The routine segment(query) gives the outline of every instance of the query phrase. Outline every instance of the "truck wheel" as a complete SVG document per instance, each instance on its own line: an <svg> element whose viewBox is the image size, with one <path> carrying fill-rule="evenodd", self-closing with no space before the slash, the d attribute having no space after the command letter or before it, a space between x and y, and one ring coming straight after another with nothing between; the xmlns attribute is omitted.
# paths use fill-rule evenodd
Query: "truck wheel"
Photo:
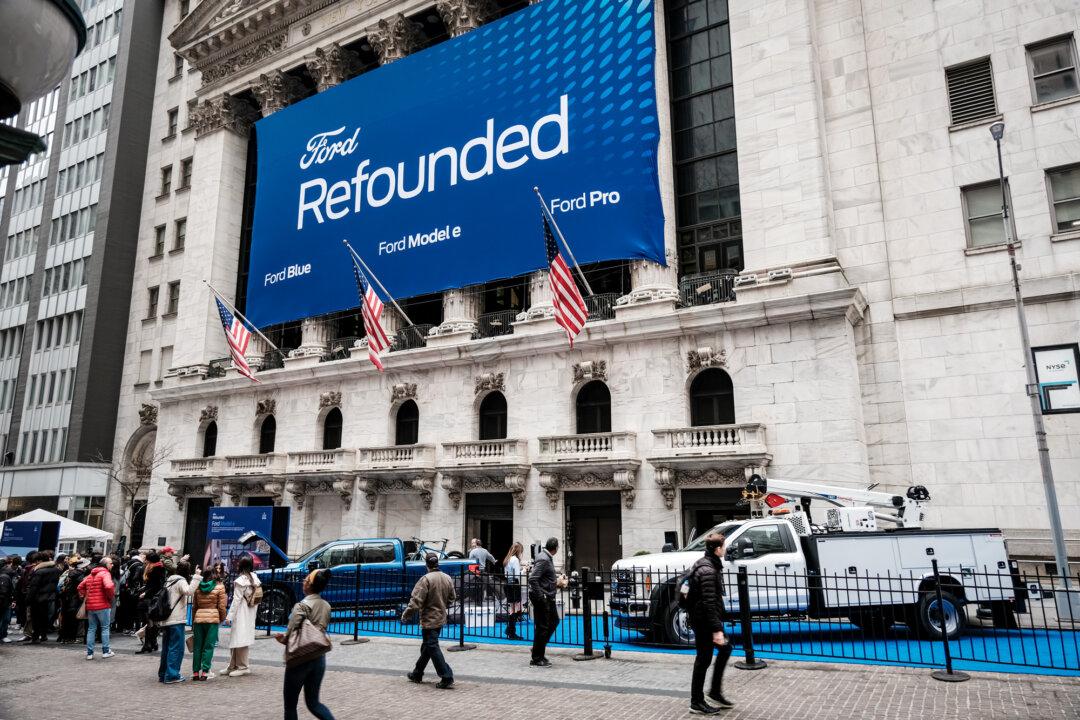
<svg viewBox="0 0 1080 720"><path fill-rule="evenodd" d="M665 640L668 644L685 645L693 645L695 641L695 636L687 613L679 607L677 601L671 601L665 614L664 630Z"/></svg>
<svg viewBox="0 0 1080 720"><path fill-rule="evenodd" d="M963 601L950 592L942 590L941 595L941 605L939 606L936 592L932 590L924 593L916 608L916 614L914 629L924 636L940 640L945 633L950 640L962 634L966 623L966 615Z"/></svg>
<svg viewBox="0 0 1080 720"><path fill-rule="evenodd" d="M263 601L258 605L257 616L257 625L264 628L268 624L275 626L283 626L287 624L291 600L287 591L280 588L272 588L264 593Z"/></svg>
<svg viewBox="0 0 1080 720"><path fill-rule="evenodd" d="M466 557L465 554L460 551L451 551L447 552L447 559L463 559Z"/></svg>

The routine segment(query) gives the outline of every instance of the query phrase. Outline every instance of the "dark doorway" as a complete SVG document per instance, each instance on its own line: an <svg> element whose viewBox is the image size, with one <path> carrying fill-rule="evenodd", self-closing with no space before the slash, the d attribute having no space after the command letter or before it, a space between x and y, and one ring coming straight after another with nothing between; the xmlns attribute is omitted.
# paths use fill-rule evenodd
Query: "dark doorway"
<svg viewBox="0 0 1080 720"><path fill-rule="evenodd" d="M578 393L576 401L576 433L581 434L607 432L611 432L611 401L609 389L602 381L594 380L583 386Z"/></svg>
<svg viewBox="0 0 1080 720"><path fill-rule="evenodd" d="M149 501L144 500L136 500L133 506L131 528L131 536L127 547L136 549L141 548L143 543L146 515L146 509Z"/></svg>
<svg viewBox="0 0 1080 720"><path fill-rule="evenodd" d="M690 392L691 412L691 426L697 426L731 424L735 423L735 417L732 382L730 376L722 370L711 368L703 371L696 376L691 384Z"/></svg>
<svg viewBox="0 0 1080 720"><path fill-rule="evenodd" d="M744 519L749 517L749 506L742 503L741 488L682 489L683 546L693 540L689 533L699 536L720 523L734 519Z"/></svg>
<svg viewBox="0 0 1080 720"><path fill-rule="evenodd" d="M621 499L619 491L566 491L565 495L566 515L566 566L573 571L585 566L591 569L609 569L615 561L622 558L621 535Z"/></svg>
<svg viewBox="0 0 1080 720"><path fill-rule="evenodd" d="M407 400L401 405L396 414L395 431L395 445L411 445L418 443L418 426L419 416L417 404L412 400Z"/></svg>
<svg viewBox="0 0 1080 720"><path fill-rule="evenodd" d="M465 551L467 552L472 538L479 538L482 544L496 559L500 564L514 541L513 532L513 498L510 492L494 492L490 493L466 493L465 498Z"/></svg>
<svg viewBox="0 0 1080 720"><path fill-rule="evenodd" d="M507 406L505 398L501 392L495 391L488 394L481 403L479 410L479 440L505 439L507 435Z"/></svg>
<svg viewBox="0 0 1080 720"><path fill-rule="evenodd" d="M323 450L337 449L341 447L343 420L341 411L338 408L334 408L329 411L324 421Z"/></svg>
<svg viewBox="0 0 1080 720"><path fill-rule="evenodd" d="M205 559L206 539L210 509L213 501L209 498L188 498L187 503L184 543L181 554L190 554L193 565L206 566Z"/></svg>
<svg viewBox="0 0 1080 720"><path fill-rule="evenodd" d="M203 457L212 457L216 454L217 432L217 427L216 422L211 421L204 430L203 439Z"/></svg>
<svg viewBox="0 0 1080 720"><path fill-rule="evenodd" d="M246 498L246 505L250 507L263 506L273 506L274 502L274 498L269 496L252 496Z"/></svg>

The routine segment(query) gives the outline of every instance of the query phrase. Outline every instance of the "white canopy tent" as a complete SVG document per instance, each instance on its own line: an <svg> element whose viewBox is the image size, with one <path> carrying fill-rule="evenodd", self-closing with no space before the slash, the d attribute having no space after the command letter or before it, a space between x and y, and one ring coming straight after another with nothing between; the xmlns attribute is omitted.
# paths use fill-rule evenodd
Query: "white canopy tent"
<svg viewBox="0 0 1080 720"><path fill-rule="evenodd" d="M89 526L42 509L35 509L16 517L9 518L10 521L25 522L45 522L56 521L60 522L59 540L61 543L83 541L110 542L115 538L112 533ZM0 521L0 534L4 524Z"/></svg>

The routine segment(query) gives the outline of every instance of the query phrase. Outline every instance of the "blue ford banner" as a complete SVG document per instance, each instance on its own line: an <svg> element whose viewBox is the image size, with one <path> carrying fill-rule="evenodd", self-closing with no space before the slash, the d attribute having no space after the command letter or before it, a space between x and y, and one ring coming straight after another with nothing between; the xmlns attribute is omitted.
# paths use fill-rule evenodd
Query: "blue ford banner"
<svg viewBox="0 0 1080 720"><path fill-rule="evenodd" d="M245 554L252 558L256 568L268 567L270 551L268 544L261 541L254 543L254 550L250 550L237 542L242 535L251 530L257 531L268 538L272 535L274 513L283 509L270 506L255 506L251 507L211 507L207 531L207 546L201 563L203 567L209 567L218 561L223 562L227 570L232 570L238 557Z"/></svg>
<svg viewBox="0 0 1080 720"><path fill-rule="evenodd" d="M257 123L258 171L246 314L257 327L357 307L358 297L343 239L348 239L394 297L406 297L520 275L546 266L540 208L532 187L539 187L580 263L639 258L664 263L663 220L657 177L658 128L654 74L653 0L549 0L371 72L268 116Z"/></svg>

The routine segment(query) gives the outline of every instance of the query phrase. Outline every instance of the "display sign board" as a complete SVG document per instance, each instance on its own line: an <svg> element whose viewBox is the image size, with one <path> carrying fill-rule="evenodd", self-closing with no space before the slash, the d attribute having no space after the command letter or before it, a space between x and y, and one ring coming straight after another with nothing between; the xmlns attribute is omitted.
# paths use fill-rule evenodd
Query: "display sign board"
<svg viewBox="0 0 1080 720"><path fill-rule="evenodd" d="M289 507L257 506L253 507L212 507L209 512L206 550L202 563L202 567L210 567L217 562L221 561L229 572L233 571L236 560L242 555L251 555L256 569L270 567L271 550L265 542L260 541L251 546L241 545L237 540L246 533L253 530L269 538L282 549L287 551Z"/></svg>
<svg viewBox="0 0 1080 720"><path fill-rule="evenodd" d="M59 541L60 521L5 521L0 536L0 555L17 554L24 557L30 552L41 550L56 550Z"/></svg>
<svg viewBox="0 0 1080 720"><path fill-rule="evenodd" d="M654 71L655 50L653 0L546 0L473 31L367 73L264 118L256 124L258 170L246 314L257 327L359 306L351 262L342 241L347 238L394 297L402 298L524 274L547 266L539 201L532 188L539 187L580 263L643 258L664 264L663 218L657 172L658 125Z"/></svg>
<svg viewBox="0 0 1080 720"><path fill-rule="evenodd" d="M1080 351L1077 344L1033 348L1033 353L1041 403L1044 413L1073 412L1080 412L1080 378L1078 378L1078 366L1080 366Z"/></svg>

